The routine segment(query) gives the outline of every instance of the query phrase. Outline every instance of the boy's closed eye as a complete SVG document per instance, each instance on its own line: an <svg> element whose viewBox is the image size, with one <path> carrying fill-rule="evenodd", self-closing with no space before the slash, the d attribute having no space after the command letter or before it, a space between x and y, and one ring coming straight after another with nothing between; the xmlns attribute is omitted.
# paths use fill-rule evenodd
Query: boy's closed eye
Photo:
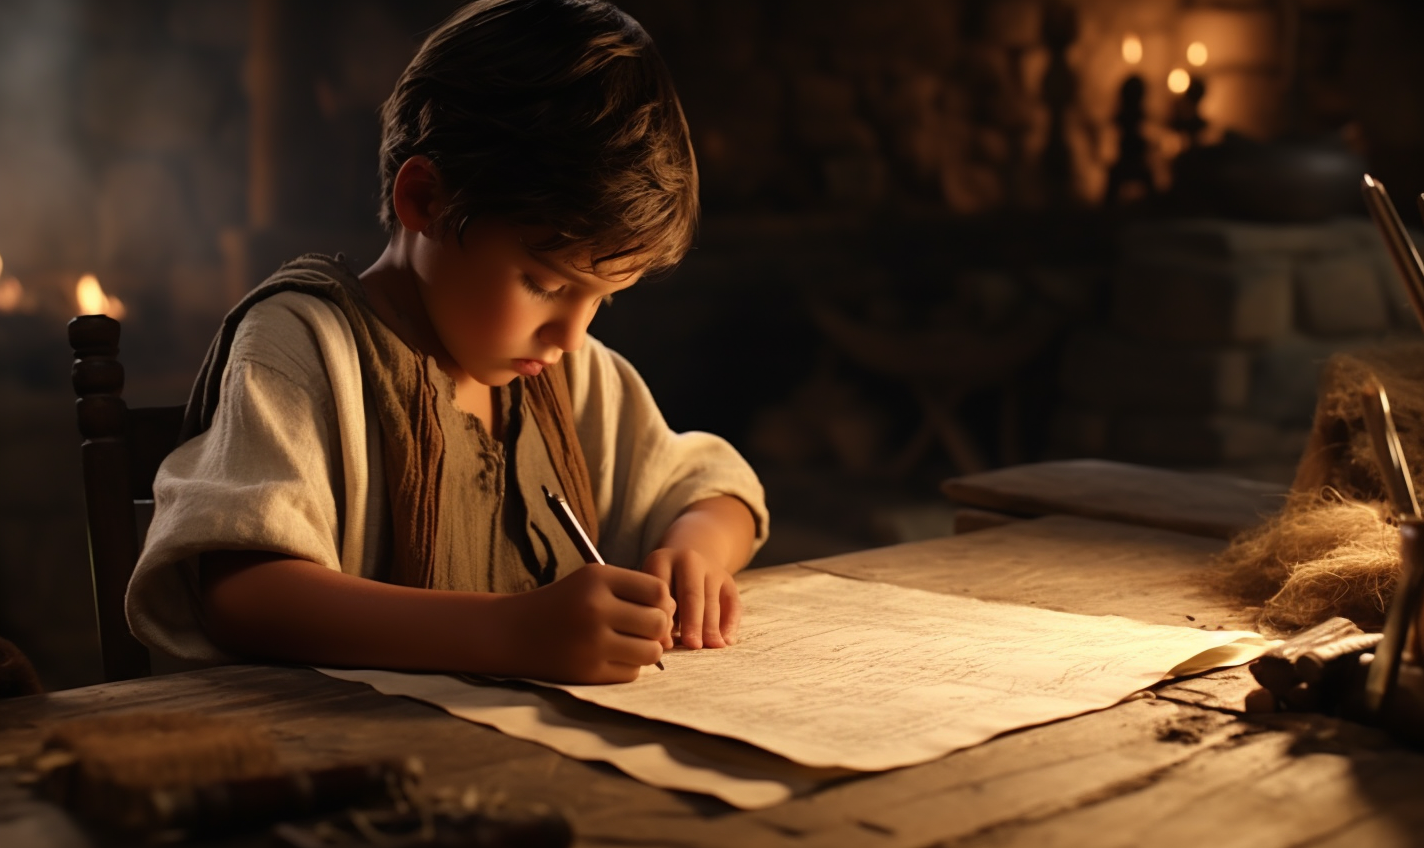
<svg viewBox="0 0 1424 848"><path fill-rule="evenodd" d="M567 288L566 284L549 287L542 285L527 273L521 273L521 282L530 293L541 299L553 300L558 298Z"/></svg>
<svg viewBox="0 0 1424 848"><path fill-rule="evenodd" d="M521 283L537 298L550 301L558 299L568 288L568 284L559 284L552 287L548 287L527 273L521 273ZM613 301L613 294L608 294L600 298L600 306L609 306Z"/></svg>

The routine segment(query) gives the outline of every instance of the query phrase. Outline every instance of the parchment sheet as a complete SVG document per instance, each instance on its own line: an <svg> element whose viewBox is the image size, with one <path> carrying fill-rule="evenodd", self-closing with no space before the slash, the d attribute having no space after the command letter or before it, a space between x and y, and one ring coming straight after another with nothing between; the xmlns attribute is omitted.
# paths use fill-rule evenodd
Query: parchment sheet
<svg viewBox="0 0 1424 848"><path fill-rule="evenodd" d="M876 771L924 762L1006 732L1107 707L1169 676L1246 662L1264 652L1270 644L1256 633L1145 624L1121 617L1079 615L1016 605L1000 604L818 573L786 582L752 585L743 589L744 613L739 644L722 650L674 651L664 655L665 672L649 668L633 683L614 686L551 685L598 705L747 742L807 766ZM1233 649L1215 652L1205 668L1190 660L1233 643Z"/></svg>
<svg viewBox="0 0 1424 848"><path fill-rule="evenodd" d="M607 762L636 779L653 786L712 795L740 809L758 809L773 806L831 780L854 773L847 770L809 768L746 744L648 720L584 703L554 690L534 691L506 683L502 684L439 674L413 674L388 671L317 668L328 676L369 685L384 694L408 697L438 706L456 717L488 726L514 737L536 742L573 758Z"/></svg>
<svg viewBox="0 0 1424 848"><path fill-rule="evenodd" d="M320 668L323 673L436 705L454 715L580 759L603 761L650 785L712 795L744 810L769 807L842 776L924 762L1012 730L1104 708L1163 679L1249 662L1271 644L1255 633L1150 625L1119 617L1080 615L978 600L817 573L784 582L743 586L744 614L739 644L723 650L673 651L664 656L665 672L648 667L634 683L612 686L539 685L550 691L444 675Z"/></svg>

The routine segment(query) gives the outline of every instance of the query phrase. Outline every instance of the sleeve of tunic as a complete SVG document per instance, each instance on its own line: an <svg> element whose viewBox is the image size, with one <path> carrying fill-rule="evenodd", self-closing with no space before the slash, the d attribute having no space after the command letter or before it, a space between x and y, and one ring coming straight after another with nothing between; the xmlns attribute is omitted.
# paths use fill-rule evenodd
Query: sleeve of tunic
<svg viewBox="0 0 1424 848"><path fill-rule="evenodd" d="M265 550L309 560L331 569L362 573L369 513L369 457L359 369L349 325L334 305L312 296L288 292L274 296L254 306L240 325L226 365L212 427L175 450L162 464L154 484L155 514L125 600L130 627L142 642L187 660L222 661L231 659L208 640L203 630L192 557L213 550Z"/></svg>
<svg viewBox="0 0 1424 848"><path fill-rule="evenodd" d="M746 460L726 440L706 432L675 433L666 423L645 383L628 360L590 337L582 349L566 357L577 433L589 467L600 524L600 549L609 562L637 568L681 512L696 501L727 494L743 501L752 512L756 523L755 551L767 538L769 523L762 484Z"/></svg>

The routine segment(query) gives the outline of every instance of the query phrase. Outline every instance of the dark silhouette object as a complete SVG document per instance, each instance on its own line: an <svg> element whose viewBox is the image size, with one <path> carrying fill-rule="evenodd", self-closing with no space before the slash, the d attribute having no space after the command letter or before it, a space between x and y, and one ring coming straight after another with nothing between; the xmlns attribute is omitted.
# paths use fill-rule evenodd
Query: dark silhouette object
<svg viewBox="0 0 1424 848"><path fill-rule="evenodd" d="M184 406L160 407L129 410L121 396L125 374L118 358L119 322L102 314L76 317L69 324L69 340L76 356L71 377L76 394L85 490L86 513L100 645L106 682L146 676L151 672L148 651L129 631L124 611L124 595L137 560L140 545L135 505L152 504L152 484L160 463L176 444Z"/></svg>
<svg viewBox="0 0 1424 848"><path fill-rule="evenodd" d="M1051 207L1060 208L1070 205L1076 197L1074 168L1067 136L1067 117L1078 97L1078 78L1067 62L1067 52L1079 36L1079 21L1075 8L1062 2L1052 2L1045 8L1042 23L1042 37L1051 57L1041 84L1042 98L1049 112L1048 136L1041 163L1047 199Z"/></svg>
<svg viewBox="0 0 1424 848"><path fill-rule="evenodd" d="M1206 83L1200 76L1192 75L1187 89L1174 103L1170 126L1184 137L1184 149L1191 149L1200 145L1202 133L1208 124L1200 115L1200 105L1206 93Z"/></svg>
<svg viewBox="0 0 1424 848"><path fill-rule="evenodd" d="M6 639L0 638L0 699L25 696L44 692L39 679L30 661L18 647Z"/></svg>
<svg viewBox="0 0 1424 848"><path fill-rule="evenodd" d="M1105 198L1107 205L1120 205L1126 202L1155 195L1157 189L1147 157L1147 141L1142 132L1142 124L1146 117L1144 105L1146 86L1141 76L1134 74L1125 79L1120 90L1119 108L1113 120L1119 130L1118 157L1109 172Z"/></svg>

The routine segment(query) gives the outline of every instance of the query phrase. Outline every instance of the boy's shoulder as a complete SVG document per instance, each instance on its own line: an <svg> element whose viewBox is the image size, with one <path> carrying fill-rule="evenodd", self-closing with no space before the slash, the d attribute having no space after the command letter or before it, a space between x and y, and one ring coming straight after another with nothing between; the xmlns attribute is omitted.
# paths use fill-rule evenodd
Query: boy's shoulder
<svg viewBox="0 0 1424 848"><path fill-rule="evenodd" d="M325 371L325 362L334 351L349 350L354 356L355 345L349 323L337 305L323 297L296 291L281 291L273 294L252 305L236 328L228 363L256 363L276 370L295 380L305 382Z"/></svg>

